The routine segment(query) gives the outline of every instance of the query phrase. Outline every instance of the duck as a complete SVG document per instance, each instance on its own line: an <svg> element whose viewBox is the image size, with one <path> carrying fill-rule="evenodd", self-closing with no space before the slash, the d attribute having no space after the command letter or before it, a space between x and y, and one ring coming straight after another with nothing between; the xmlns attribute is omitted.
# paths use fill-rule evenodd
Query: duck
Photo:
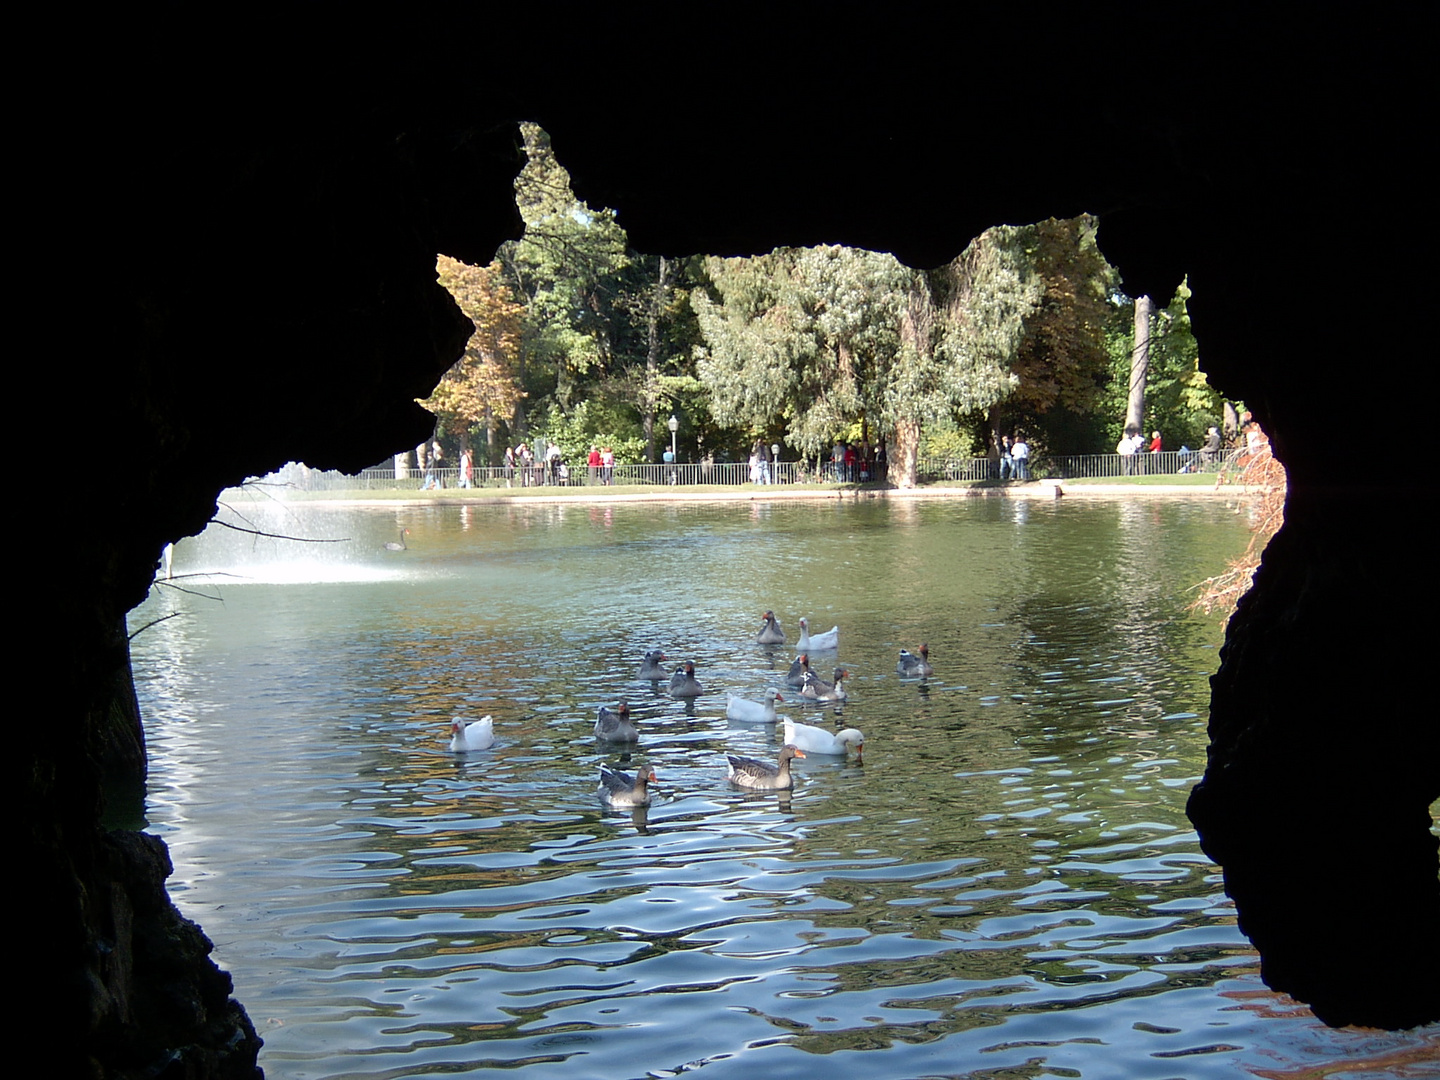
<svg viewBox="0 0 1440 1080"><path fill-rule="evenodd" d="M789 765L793 758L805 758L805 753L793 745L787 744L780 749L778 764L773 765L761 760L731 755L727 755L730 769L728 779L738 786L759 790L789 790L794 784Z"/></svg>
<svg viewBox="0 0 1440 1080"><path fill-rule="evenodd" d="M639 680L658 681L665 678L667 674L664 668L659 663L668 659L662 650L656 649L645 652L637 677Z"/></svg>
<svg viewBox="0 0 1440 1080"><path fill-rule="evenodd" d="M864 736L860 730L853 728L844 729L836 733L820 727L796 723L786 718L784 722L783 733L785 742L809 753L822 755L845 756L852 747L858 760L863 752Z"/></svg>
<svg viewBox="0 0 1440 1080"><path fill-rule="evenodd" d="M386 542L383 546L385 550L392 551L403 551L408 549L405 538L411 531L407 528L401 528L400 541L392 541Z"/></svg>
<svg viewBox="0 0 1440 1080"><path fill-rule="evenodd" d="M786 639L784 633L772 611L768 610L763 615L763 624L757 636L757 644L783 644Z"/></svg>
<svg viewBox="0 0 1440 1080"><path fill-rule="evenodd" d="M622 701L615 710L603 706L599 708L594 731L595 736L599 739L615 742L638 742L638 731L630 720L628 703Z"/></svg>
<svg viewBox="0 0 1440 1080"><path fill-rule="evenodd" d="M647 785L657 780L655 770L648 765L640 767L633 778L625 772L602 765L600 769L600 785L597 789L597 794L603 802L613 807L629 807L648 806L651 802L651 796Z"/></svg>
<svg viewBox="0 0 1440 1080"><path fill-rule="evenodd" d="M452 736L449 747L452 752L461 752L485 750L494 745L493 718L489 715L468 724L463 717L455 716L451 724Z"/></svg>
<svg viewBox="0 0 1440 1080"><path fill-rule="evenodd" d="M810 634L808 620L803 617L799 621L801 634L797 647L798 651L805 653L838 649L838 625L823 633L815 635Z"/></svg>
<svg viewBox="0 0 1440 1080"><path fill-rule="evenodd" d="M704 692L700 683L694 678L694 661L687 661L682 667L678 667L672 676L669 685L669 693L675 697L698 697Z"/></svg>
<svg viewBox="0 0 1440 1080"><path fill-rule="evenodd" d="M786 676L786 685L795 689L803 688L806 674L810 672L809 658L807 654L802 653L795 658Z"/></svg>
<svg viewBox="0 0 1440 1080"><path fill-rule="evenodd" d="M897 674L908 677L927 677L934 674L934 670L928 659L928 642L921 645L918 654L913 654L904 649L900 650L897 666Z"/></svg>
<svg viewBox="0 0 1440 1080"><path fill-rule="evenodd" d="M845 701L848 695L841 684L843 679L849 675L848 669L837 667L834 672L833 683L827 683L812 672L808 673L804 685L801 690L801 696L807 699L817 701Z"/></svg>
<svg viewBox="0 0 1440 1080"><path fill-rule="evenodd" d="M778 718L775 709L775 702L784 700L778 691L768 690L764 696L764 700L759 702L739 697L732 694L728 696L726 716L730 720L774 724Z"/></svg>

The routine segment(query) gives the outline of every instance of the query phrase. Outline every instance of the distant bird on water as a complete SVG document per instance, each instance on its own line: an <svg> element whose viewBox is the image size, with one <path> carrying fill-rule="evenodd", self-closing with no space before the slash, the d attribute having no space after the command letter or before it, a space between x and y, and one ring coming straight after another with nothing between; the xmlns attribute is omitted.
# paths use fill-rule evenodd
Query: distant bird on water
<svg viewBox="0 0 1440 1080"><path fill-rule="evenodd" d="M805 683L801 690L801 696L809 700L827 702L844 702L848 695L841 684L843 679L849 675L848 669L837 667L834 672L833 683L826 682L812 672L807 673Z"/></svg>
<svg viewBox="0 0 1440 1080"><path fill-rule="evenodd" d="M838 626L834 626L831 630L812 635L809 630L808 620L802 617L799 621L801 629L801 635L796 647L797 651L807 653L838 649Z"/></svg>
<svg viewBox="0 0 1440 1080"><path fill-rule="evenodd" d="M647 785L656 780L656 772L649 765L640 767L633 778L625 772L602 765L600 769L600 785L597 789L597 794L607 804L614 807L636 807L649 805L652 799Z"/></svg>
<svg viewBox="0 0 1440 1080"><path fill-rule="evenodd" d="M494 744L493 719L489 714L480 719L467 724L462 717L455 717L451 723L452 736L449 749L453 752L479 751L490 748Z"/></svg>
<svg viewBox="0 0 1440 1080"><path fill-rule="evenodd" d="M797 723L787 719L783 726L784 741L808 753L833 756L844 756L852 748L858 760L863 754L864 736L858 729L849 728L833 733L823 728Z"/></svg>
<svg viewBox="0 0 1440 1080"><path fill-rule="evenodd" d="M728 696L726 715L728 719L746 722L774 724L778 721L774 702L785 700L776 690L768 690L764 696L764 701L755 701L739 697L732 694Z"/></svg>
<svg viewBox="0 0 1440 1080"><path fill-rule="evenodd" d="M399 541L391 541L387 542L383 545L385 550L394 551L398 551L409 550L404 538L411 532L408 528L402 528Z"/></svg>
<svg viewBox="0 0 1440 1080"><path fill-rule="evenodd" d="M897 674L908 677L927 677L933 674L934 670L928 659L928 643L922 644L917 654L913 654L904 649L900 650L897 666Z"/></svg>
<svg viewBox="0 0 1440 1080"><path fill-rule="evenodd" d="M784 632L772 611L768 610L763 614L763 624L757 636L757 644L783 644L786 640Z"/></svg>
<svg viewBox="0 0 1440 1080"><path fill-rule="evenodd" d="M759 790L785 790L793 787L790 765L792 758L804 758L806 753L787 743L780 750L778 764L773 765L761 760L731 755L727 755L730 769L728 779L738 786Z"/></svg>
<svg viewBox="0 0 1440 1080"><path fill-rule="evenodd" d="M638 742L638 731L630 720L628 703L621 701L616 709L611 709L604 706L599 707L594 733L598 739L614 742Z"/></svg>
<svg viewBox="0 0 1440 1080"><path fill-rule="evenodd" d="M657 649L645 653L637 675L638 680L658 681L667 677L667 673L660 663L668 658L662 651Z"/></svg>
<svg viewBox="0 0 1440 1080"><path fill-rule="evenodd" d="M700 696L703 692L703 688L695 677L695 669L693 661L688 661L673 674L669 684L669 692L673 697L691 698Z"/></svg>

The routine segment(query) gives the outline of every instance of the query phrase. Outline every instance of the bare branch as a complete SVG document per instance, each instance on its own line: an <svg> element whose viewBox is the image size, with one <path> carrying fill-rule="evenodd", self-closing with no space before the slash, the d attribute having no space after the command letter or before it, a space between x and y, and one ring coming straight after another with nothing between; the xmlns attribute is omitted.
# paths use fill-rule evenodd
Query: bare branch
<svg viewBox="0 0 1440 1080"><path fill-rule="evenodd" d="M164 621L188 613L184 612L176 611L154 619L146 623L131 633L127 637L127 641L133 641L139 634L152 627Z"/></svg>
<svg viewBox="0 0 1440 1080"><path fill-rule="evenodd" d="M297 537L284 534L273 533L258 529L244 527L213 518L210 523L239 532L261 537L278 539L304 543L334 543L347 542L353 538L348 537L334 538L315 538Z"/></svg>

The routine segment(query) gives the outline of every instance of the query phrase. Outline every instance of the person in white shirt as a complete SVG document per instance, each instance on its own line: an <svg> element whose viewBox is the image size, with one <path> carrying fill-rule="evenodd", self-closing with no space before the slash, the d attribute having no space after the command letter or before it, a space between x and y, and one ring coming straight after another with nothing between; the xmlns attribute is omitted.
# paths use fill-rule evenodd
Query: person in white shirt
<svg viewBox="0 0 1440 1080"><path fill-rule="evenodd" d="M1028 480L1028 462L1029 448L1022 435L1016 434L1010 450L1012 461L1013 477L1018 480Z"/></svg>

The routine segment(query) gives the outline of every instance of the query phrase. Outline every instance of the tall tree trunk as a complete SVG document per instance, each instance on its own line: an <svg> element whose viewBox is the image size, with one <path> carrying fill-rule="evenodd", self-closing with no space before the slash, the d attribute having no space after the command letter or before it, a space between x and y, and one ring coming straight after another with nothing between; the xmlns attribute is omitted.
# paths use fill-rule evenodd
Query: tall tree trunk
<svg viewBox="0 0 1440 1080"><path fill-rule="evenodd" d="M1003 417L1000 405L996 403L987 410L986 417L986 455L993 462L998 462L1000 458L1001 437L1008 432L1002 431L1002 423Z"/></svg>
<svg viewBox="0 0 1440 1080"><path fill-rule="evenodd" d="M918 483L918 453L920 434L920 425L918 421L903 419L896 422L893 444L888 457L888 464L890 479L897 487L906 488L916 487Z"/></svg>
<svg viewBox="0 0 1440 1080"><path fill-rule="evenodd" d="M657 381L660 344L660 316L669 284L669 262L664 256L660 256L658 276L648 313L648 341L645 383L643 393L643 413L642 420L647 460L654 464L656 459L655 448L655 408L658 397Z"/></svg>
<svg viewBox="0 0 1440 1080"><path fill-rule="evenodd" d="M486 454L485 463L487 467L494 467L497 462L495 450L496 436L496 427L493 409L487 405L484 410L484 419L486 434Z"/></svg>
<svg viewBox="0 0 1440 1080"><path fill-rule="evenodd" d="M1134 338L1129 393L1125 424L1126 430L1143 431L1146 382L1148 373L1151 318L1153 313L1153 302L1147 294L1135 299Z"/></svg>

